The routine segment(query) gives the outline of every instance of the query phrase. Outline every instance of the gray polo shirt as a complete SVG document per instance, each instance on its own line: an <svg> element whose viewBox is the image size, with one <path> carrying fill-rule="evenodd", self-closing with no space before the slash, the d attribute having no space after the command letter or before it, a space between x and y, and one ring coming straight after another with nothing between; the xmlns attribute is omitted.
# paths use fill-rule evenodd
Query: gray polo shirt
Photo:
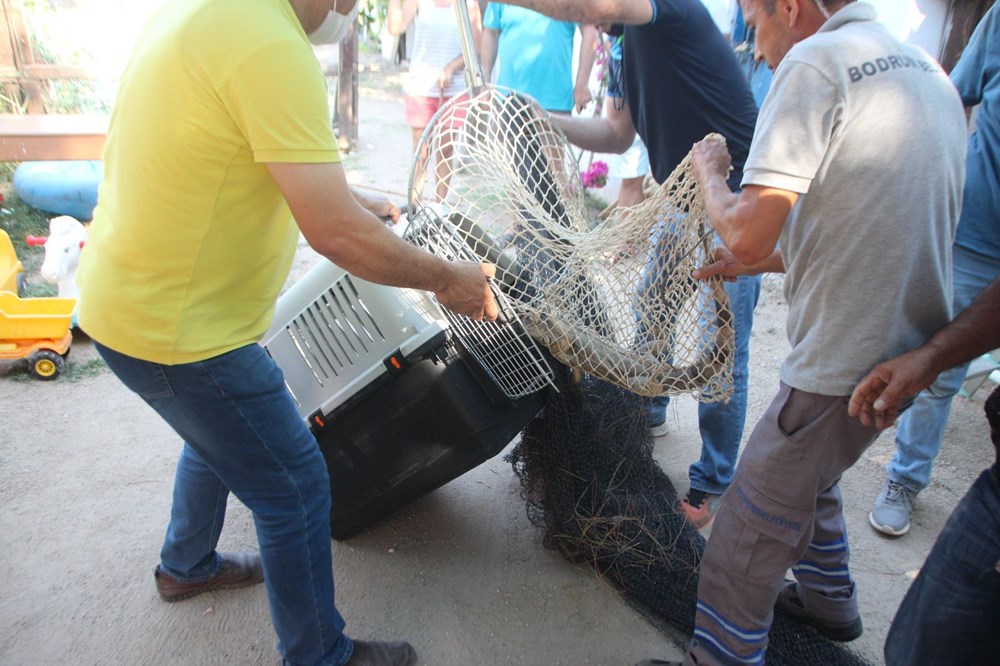
<svg viewBox="0 0 1000 666"><path fill-rule="evenodd" d="M951 318L951 245L960 207L965 165L966 126L962 102L940 66L921 49L898 42L877 20L872 6L857 1L836 12L815 35L795 45L778 66L769 93L761 109L742 184L768 186L801 194L781 231L780 242L786 270L785 292L789 307L787 330L792 349L781 369L781 380L796 389L828 395L849 395L859 379L877 363L919 345Z"/></svg>

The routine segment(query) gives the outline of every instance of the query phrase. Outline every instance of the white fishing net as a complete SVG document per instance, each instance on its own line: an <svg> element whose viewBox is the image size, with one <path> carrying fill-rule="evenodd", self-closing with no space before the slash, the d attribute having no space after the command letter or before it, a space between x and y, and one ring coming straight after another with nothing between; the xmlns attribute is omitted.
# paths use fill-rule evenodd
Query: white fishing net
<svg viewBox="0 0 1000 666"><path fill-rule="evenodd" d="M730 396L733 347L732 318L722 280L695 281L690 273L708 261L715 241L687 158L639 207L615 209L603 223L587 210L577 159L564 138L533 100L504 89L483 86L478 93L455 97L444 105L424 133L411 170L410 197L415 213L408 239L440 253L442 235L461 238L472 257L497 264L497 284L529 335L565 365L615 383L644 397L688 393L703 401L716 401Z"/></svg>

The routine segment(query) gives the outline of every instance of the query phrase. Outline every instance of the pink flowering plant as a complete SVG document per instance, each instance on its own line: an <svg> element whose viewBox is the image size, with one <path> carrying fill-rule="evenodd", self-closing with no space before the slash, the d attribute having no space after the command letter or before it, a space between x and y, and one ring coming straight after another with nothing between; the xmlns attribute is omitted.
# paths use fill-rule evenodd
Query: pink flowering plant
<svg viewBox="0 0 1000 666"><path fill-rule="evenodd" d="M581 173L581 177L582 183L585 188L592 188L599 189L604 187L607 183L608 165L602 161L594 161L587 170Z"/></svg>

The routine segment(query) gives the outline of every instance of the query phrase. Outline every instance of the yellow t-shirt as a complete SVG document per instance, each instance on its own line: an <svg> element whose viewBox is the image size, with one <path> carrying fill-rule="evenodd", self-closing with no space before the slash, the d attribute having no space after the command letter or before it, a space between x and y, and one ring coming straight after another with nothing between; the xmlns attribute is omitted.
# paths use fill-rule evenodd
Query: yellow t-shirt
<svg viewBox="0 0 1000 666"><path fill-rule="evenodd" d="M257 341L269 326L278 292L287 276L299 235L287 206L264 164L268 162L318 163L339 162L340 157L330 124L325 81L304 32L287 0L171 0L147 24L123 76L112 117L104 159L105 176L78 274L81 328L100 343L129 356L166 364L197 362Z"/></svg>

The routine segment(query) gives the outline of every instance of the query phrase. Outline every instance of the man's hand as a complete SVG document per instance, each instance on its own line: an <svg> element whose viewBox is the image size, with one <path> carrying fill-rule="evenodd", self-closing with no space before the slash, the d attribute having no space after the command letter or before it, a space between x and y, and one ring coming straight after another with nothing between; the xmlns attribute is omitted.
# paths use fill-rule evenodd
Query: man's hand
<svg viewBox="0 0 1000 666"><path fill-rule="evenodd" d="M713 277L720 276L726 281L735 281L739 276L756 275L763 273L782 273L785 269L780 251L776 250L770 255L761 261L751 264L746 264L740 261L729 248L719 244L715 249L713 262L700 267L692 272L693 278L701 280L707 280Z"/></svg>
<svg viewBox="0 0 1000 666"><path fill-rule="evenodd" d="M499 313L498 306L493 296L488 279L494 277L496 268L493 264L469 262L450 262L452 276L444 288L434 293L439 302L448 309L476 320L495 321Z"/></svg>
<svg viewBox="0 0 1000 666"><path fill-rule="evenodd" d="M743 264L724 246L715 247L714 261L696 269L692 274L695 279L702 280L707 280L720 275L726 282L735 282L738 276L749 274L748 267Z"/></svg>
<svg viewBox="0 0 1000 666"><path fill-rule="evenodd" d="M364 208L379 218L391 220L393 224L397 223L402 211L386 197L380 194L375 195L371 195L361 192L356 189L352 188L352 194L357 202Z"/></svg>
<svg viewBox="0 0 1000 666"><path fill-rule="evenodd" d="M922 347L880 364L873 368L867 376L862 379L853 391L848 408L850 417L858 417L864 425L884 429L893 424L905 399L915 395L932 384L938 375L932 363L933 352L926 348Z"/></svg>
<svg viewBox="0 0 1000 666"><path fill-rule="evenodd" d="M438 81L439 93L443 94L444 90L448 87L454 75L455 71L450 65L446 65L439 73Z"/></svg>
<svg viewBox="0 0 1000 666"><path fill-rule="evenodd" d="M707 138L693 145L691 152L693 170L699 183L707 183L711 175L719 175L724 182L728 177L731 167L731 157L726 146L725 140L720 136Z"/></svg>

